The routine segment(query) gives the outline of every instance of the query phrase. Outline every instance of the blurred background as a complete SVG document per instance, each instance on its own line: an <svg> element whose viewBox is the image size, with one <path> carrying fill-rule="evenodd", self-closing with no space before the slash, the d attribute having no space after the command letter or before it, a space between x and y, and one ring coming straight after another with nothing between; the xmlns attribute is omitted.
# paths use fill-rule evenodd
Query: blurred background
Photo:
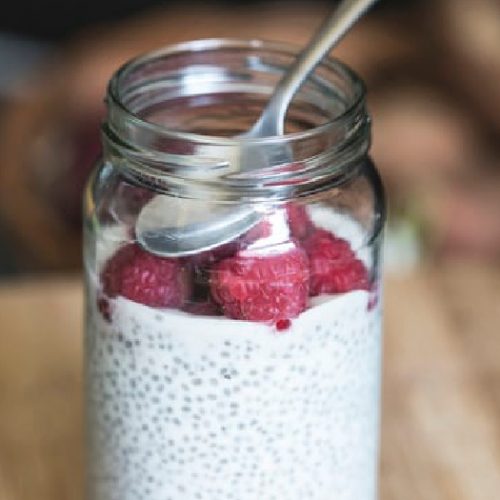
<svg viewBox="0 0 500 500"><path fill-rule="evenodd" d="M390 275L386 281L381 497L385 500L492 500L500 498L500 212L500 0L380 0L374 10L335 48L335 55L353 67L366 80L373 123L373 156L383 176L391 203L385 262ZM82 292L79 276L81 265L81 190L94 160L99 154L99 126L103 116L106 84L113 72L130 57L163 45L194 38L230 36L288 41L302 46L333 5L333 0L242 1L78 0L17 0L4 4L0 18L0 340L0 500L81 499L82 354L81 350Z"/></svg>
<svg viewBox="0 0 500 500"><path fill-rule="evenodd" d="M80 262L80 202L82 186L99 151L99 126L104 110L103 99L107 82L113 71L130 57L165 44L194 38L228 36L265 38L303 44L332 5L325 1L218 1L198 3L146 0L82 1L45 0L36 3L22 0L12 2L0 18L0 276L79 270ZM366 80L369 91L369 106L374 119L373 154L387 186L391 212L386 259L391 269L408 270L424 261L459 258L478 259L492 264L500 260L500 0L382 0L370 15L354 29L335 51L335 55L352 66Z"/></svg>

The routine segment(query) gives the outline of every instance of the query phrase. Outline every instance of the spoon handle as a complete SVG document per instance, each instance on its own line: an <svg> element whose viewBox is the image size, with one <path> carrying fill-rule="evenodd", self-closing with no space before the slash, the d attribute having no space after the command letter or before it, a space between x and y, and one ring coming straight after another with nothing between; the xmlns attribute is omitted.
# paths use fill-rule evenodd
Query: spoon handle
<svg viewBox="0 0 500 500"><path fill-rule="evenodd" d="M296 60L278 84L262 116L263 120L260 124L262 136L270 136L283 134L285 116L290 102L302 83L327 53L346 33L376 0L343 0L325 21L308 44L298 56Z"/></svg>

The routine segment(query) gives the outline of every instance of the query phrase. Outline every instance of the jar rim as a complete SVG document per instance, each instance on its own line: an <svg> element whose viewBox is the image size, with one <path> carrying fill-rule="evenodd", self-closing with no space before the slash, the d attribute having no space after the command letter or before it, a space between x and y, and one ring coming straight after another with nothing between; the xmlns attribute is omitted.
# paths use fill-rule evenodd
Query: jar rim
<svg viewBox="0 0 500 500"><path fill-rule="evenodd" d="M304 130L285 133L280 135L257 138L232 138L177 130L145 119L140 116L124 103L120 91L123 81L126 77L143 66L156 60L185 52L195 53L210 50L239 49L250 49L265 50L287 56L296 56L300 49L297 45L289 43L255 39L223 38L205 38L171 44L156 50L138 56L123 64L113 75L108 86L107 99L135 125L143 129L179 140L190 141L209 145L232 146L242 142L250 144L261 145L283 142L291 142L309 139L319 134L328 133L328 131L353 119L364 102L366 93L366 88L363 81L354 70L336 58L327 56L317 65L332 71L346 82L353 91L353 97L340 112L321 124Z"/></svg>

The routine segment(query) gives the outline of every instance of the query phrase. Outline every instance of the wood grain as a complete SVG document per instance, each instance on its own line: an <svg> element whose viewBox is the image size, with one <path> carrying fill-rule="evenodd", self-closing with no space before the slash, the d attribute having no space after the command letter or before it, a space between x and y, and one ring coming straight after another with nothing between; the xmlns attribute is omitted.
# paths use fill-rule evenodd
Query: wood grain
<svg viewBox="0 0 500 500"><path fill-rule="evenodd" d="M439 271L431 270L388 283L386 301L386 346L385 409L383 425L382 499L427 500L493 500L500 497L500 411L484 380L485 361L489 358L489 377L500 384L500 367L498 360L500 340L498 326L492 331L493 324L499 325L500 288L491 286L491 277L495 276L498 283L499 274L482 268L463 266L446 266ZM483 322L475 321L478 315L475 305L482 301ZM496 351L478 346L491 346L497 344ZM492 356L495 351L497 359L496 365Z"/></svg>
<svg viewBox="0 0 500 500"><path fill-rule="evenodd" d="M381 500L498 500L500 493L500 271L456 261L438 269L422 269L417 273L387 280L385 314L385 367L381 473ZM77 279L0 284L0 492L0 500L78 500L82 499L81 302L81 287Z"/></svg>
<svg viewBox="0 0 500 500"><path fill-rule="evenodd" d="M82 420L81 387L81 291L77 281L65 281L53 282L42 281L35 284L5 284L0 290L0 500L39 500L80 499L82 486L81 433Z"/></svg>

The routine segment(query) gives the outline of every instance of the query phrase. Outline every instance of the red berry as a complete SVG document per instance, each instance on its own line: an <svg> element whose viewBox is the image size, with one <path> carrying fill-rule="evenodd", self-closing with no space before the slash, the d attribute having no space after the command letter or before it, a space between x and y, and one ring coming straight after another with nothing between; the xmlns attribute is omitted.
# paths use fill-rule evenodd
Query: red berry
<svg viewBox="0 0 500 500"><path fill-rule="evenodd" d="M310 267L310 293L312 297L324 293L342 293L357 289L364 290L369 290L369 281L367 269L354 253L346 240L336 237L326 230L317 229L302 243L309 257Z"/></svg>
<svg viewBox="0 0 500 500"><path fill-rule="evenodd" d="M260 239L268 237L272 234L272 230L273 230L271 222L268 219L264 218L253 227L246 233L240 237L239 243L241 248L244 248Z"/></svg>
<svg viewBox="0 0 500 500"><path fill-rule="evenodd" d="M307 213L305 206L295 203L289 203L286 208L288 221L290 228L291 233L294 238L301 239L305 238L312 230L313 226L312 222Z"/></svg>
<svg viewBox="0 0 500 500"><path fill-rule="evenodd" d="M104 293L110 297L123 296L133 301L153 307L181 307L189 297L191 289L191 282L188 269L179 259L161 258L145 251L135 243L122 246L106 264L101 274L101 279Z"/></svg>
<svg viewBox="0 0 500 500"><path fill-rule="evenodd" d="M123 182L117 188L117 190L113 204L114 206L114 210L127 217L135 218L139 212L148 202L152 200L154 196L154 192L147 188Z"/></svg>
<svg viewBox="0 0 500 500"><path fill-rule="evenodd" d="M284 331L290 328L291 324L291 321L288 319L282 319L277 321L275 326L278 331Z"/></svg>
<svg viewBox="0 0 500 500"><path fill-rule="evenodd" d="M212 297L221 307L225 315L231 318L258 321L276 321L295 317L306 308L309 289L309 276L307 256L302 249L296 247L279 254L263 254L248 252L240 252L236 256L225 259L213 267L210 280Z"/></svg>

